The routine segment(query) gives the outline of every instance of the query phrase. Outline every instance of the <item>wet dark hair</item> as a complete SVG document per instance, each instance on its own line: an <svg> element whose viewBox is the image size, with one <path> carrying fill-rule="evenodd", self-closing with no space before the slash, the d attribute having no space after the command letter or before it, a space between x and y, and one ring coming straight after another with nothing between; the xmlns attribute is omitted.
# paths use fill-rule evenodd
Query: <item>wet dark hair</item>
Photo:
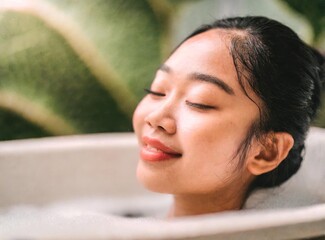
<svg viewBox="0 0 325 240"><path fill-rule="evenodd" d="M252 184L253 188L260 187L271 187L279 185L288 179L297 172L303 159L304 141L310 125L316 114L320 103L320 97L324 76L324 57L316 50L306 44L288 27L274 20L258 16L251 16L247 17L237 17L218 20L208 25L203 25L187 37L184 41L194 36L212 29L224 29L229 30L230 38L230 51L237 73L239 82L246 95L253 101L246 91L248 86L262 101L262 107L255 103L260 108L260 118L257 122L253 123L239 149L237 154L240 154L240 164L243 164L253 136L259 138L265 133L280 132L287 132L294 138L294 145L286 158L277 168L267 173L258 176Z"/></svg>

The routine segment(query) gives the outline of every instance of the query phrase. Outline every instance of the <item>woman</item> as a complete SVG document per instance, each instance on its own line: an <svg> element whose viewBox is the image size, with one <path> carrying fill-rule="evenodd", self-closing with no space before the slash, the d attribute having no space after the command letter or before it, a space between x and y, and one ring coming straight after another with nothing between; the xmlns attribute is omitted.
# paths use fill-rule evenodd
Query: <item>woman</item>
<svg viewBox="0 0 325 240"><path fill-rule="evenodd" d="M140 159L137 170L138 179L150 190L173 195L174 202L169 214L170 217L204 214L241 208L249 192L256 187L271 187L279 185L292 176L300 168L305 137L320 101L321 81L324 75L323 59L319 53L301 41L293 31L279 22L262 17L235 17L216 21L210 25L203 25L182 42L159 69L147 95L138 106L134 114L133 124L140 146Z"/></svg>

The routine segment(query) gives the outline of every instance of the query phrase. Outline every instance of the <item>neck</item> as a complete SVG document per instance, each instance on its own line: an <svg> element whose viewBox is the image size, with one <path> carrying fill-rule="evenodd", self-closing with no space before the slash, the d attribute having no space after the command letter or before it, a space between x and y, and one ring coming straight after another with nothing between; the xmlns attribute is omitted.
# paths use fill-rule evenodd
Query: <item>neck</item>
<svg viewBox="0 0 325 240"><path fill-rule="evenodd" d="M214 213L231 210L238 210L242 207L245 197L244 193L241 194L237 192L233 194L226 194L222 193L216 194L190 194L174 195L174 202L172 207L168 215L169 218L178 217L206 214L210 213Z"/></svg>

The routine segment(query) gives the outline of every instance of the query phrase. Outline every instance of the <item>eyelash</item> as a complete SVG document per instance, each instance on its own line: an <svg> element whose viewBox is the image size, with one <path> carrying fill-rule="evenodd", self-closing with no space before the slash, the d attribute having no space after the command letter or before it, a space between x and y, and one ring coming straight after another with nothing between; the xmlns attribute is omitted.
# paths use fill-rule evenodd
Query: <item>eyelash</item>
<svg viewBox="0 0 325 240"><path fill-rule="evenodd" d="M203 110L215 109L215 107L207 105L201 104L190 102L186 100L186 104L192 107L193 107Z"/></svg>
<svg viewBox="0 0 325 240"><path fill-rule="evenodd" d="M153 91L149 89L146 89L145 87L144 91L149 94L151 94L155 96L164 97L165 95L165 94Z"/></svg>
<svg viewBox="0 0 325 240"><path fill-rule="evenodd" d="M203 110L215 109L215 107L207 105L196 103L191 102L187 100L186 99L186 104L189 106ZM166 96L165 94L153 91L149 89L144 89L144 90L147 94L151 94L155 96L162 97Z"/></svg>

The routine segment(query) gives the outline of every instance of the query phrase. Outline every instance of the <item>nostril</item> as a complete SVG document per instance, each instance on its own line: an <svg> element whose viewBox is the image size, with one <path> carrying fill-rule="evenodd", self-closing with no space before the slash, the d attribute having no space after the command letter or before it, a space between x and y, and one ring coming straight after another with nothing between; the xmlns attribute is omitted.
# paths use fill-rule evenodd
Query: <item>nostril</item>
<svg viewBox="0 0 325 240"><path fill-rule="evenodd" d="M143 120L145 120L145 123L152 127L151 121L147 118L149 117L147 117Z"/></svg>
<svg viewBox="0 0 325 240"><path fill-rule="evenodd" d="M146 124L152 128L153 128L160 131L165 132L169 134L174 134L176 131L176 124L175 119L171 116L160 114L163 112L152 112L152 113L147 116L146 116L144 120Z"/></svg>

